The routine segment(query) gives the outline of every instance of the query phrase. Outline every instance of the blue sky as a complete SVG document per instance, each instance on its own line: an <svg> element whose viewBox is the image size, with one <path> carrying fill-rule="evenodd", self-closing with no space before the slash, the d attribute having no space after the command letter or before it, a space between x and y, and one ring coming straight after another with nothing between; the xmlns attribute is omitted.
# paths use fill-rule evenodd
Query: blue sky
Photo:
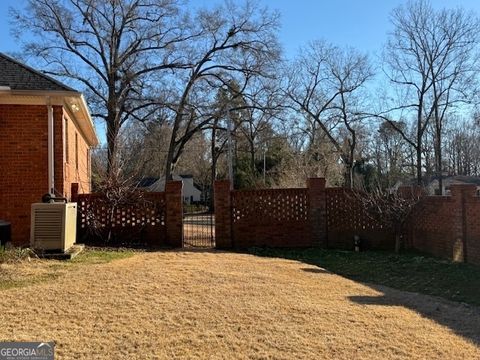
<svg viewBox="0 0 480 360"><path fill-rule="evenodd" d="M280 10L282 26L279 36L287 57L293 57L297 51L299 47L312 40L324 39L336 45L354 47L369 54L374 59L380 54L381 49L391 28L389 21L389 15L392 9L405 2L401 0L257 0L270 8ZM9 14L8 7L24 7L27 0L0 0L0 52L17 52L21 50L10 34ZM432 0L432 4L437 7L456 7L460 6L480 13L480 0ZM211 0L191 0L191 4L208 5L215 2Z"/></svg>
<svg viewBox="0 0 480 360"><path fill-rule="evenodd" d="M309 41L323 38L337 45L344 46L351 46L367 52L373 56L379 52L390 28L389 15L392 9L406 1L394 0L259 0L270 8L280 10L282 18L282 29L280 33L280 38L287 56L292 57L300 46ZM0 0L0 52L20 51L19 46L10 35L10 30L8 9L10 6L21 7L25 5L26 0ZM480 12L480 0L433 0L432 3L436 6L454 7L460 6ZM191 3L210 4L213 0L191 0Z"/></svg>

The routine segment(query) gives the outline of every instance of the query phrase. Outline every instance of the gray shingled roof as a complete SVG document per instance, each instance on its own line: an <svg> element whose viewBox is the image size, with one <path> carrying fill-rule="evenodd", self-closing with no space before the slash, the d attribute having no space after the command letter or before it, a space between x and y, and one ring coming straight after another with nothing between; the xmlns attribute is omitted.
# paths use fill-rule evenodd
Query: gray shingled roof
<svg viewBox="0 0 480 360"><path fill-rule="evenodd" d="M48 91L77 91L63 84L53 78L42 73L28 66L17 61L2 53L0 53L0 86L7 86L14 90Z"/></svg>

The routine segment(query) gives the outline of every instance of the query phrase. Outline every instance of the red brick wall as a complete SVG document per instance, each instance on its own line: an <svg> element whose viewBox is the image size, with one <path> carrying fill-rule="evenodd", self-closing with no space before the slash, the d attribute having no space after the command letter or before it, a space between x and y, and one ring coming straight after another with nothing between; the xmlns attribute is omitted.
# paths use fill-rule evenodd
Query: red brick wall
<svg viewBox="0 0 480 360"><path fill-rule="evenodd" d="M326 188L327 230L327 246L331 248L336 248L350 250L354 250L354 235L360 236L361 242L362 249L371 249L394 250L395 239L395 235L392 229L388 229L374 221L364 210L360 201L351 190L343 188Z"/></svg>
<svg viewBox="0 0 480 360"><path fill-rule="evenodd" d="M148 192L143 194L144 202L120 207L112 207L110 202L101 194L81 194L73 196L78 205L77 224L77 241L87 245L100 246L113 246L157 248L168 245L166 230L167 226L165 192ZM177 223L182 223L182 214L177 212ZM177 204L169 204L170 209L176 205L181 204L181 200L177 200ZM168 223L172 226L172 217Z"/></svg>
<svg viewBox="0 0 480 360"><path fill-rule="evenodd" d="M223 247L233 247L242 248L256 246L289 247L319 246L354 250L354 235L360 236L363 249L395 250L395 235L393 229L388 229L368 216L361 203L350 190L342 188L325 188L321 179L309 179L307 189L284 189L241 191L229 191L229 182L217 182L215 187L216 237ZM423 196L407 223L404 236L406 247L411 248L440 257L480 264L480 197L476 196L475 186L452 186L452 196Z"/></svg>
<svg viewBox="0 0 480 360"><path fill-rule="evenodd" d="M182 191L183 181L167 181L165 188L165 211L166 217L165 221L166 225L166 238L168 246L177 247L182 247L183 243L183 210Z"/></svg>
<svg viewBox="0 0 480 360"><path fill-rule="evenodd" d="M308 197L306 189L268 189L270 190L232 191L232 222L233 246L240 248L245 248L255 246L289 247L307 247L312 245L312 240L309 232L308 221Z"/></svg>
<svg viewBox="0 0 480 360"><path fill-rule="evenodd" d="M480 264L480 197L476 196L468 196L468 194L465 198L465 224L464 224L466 233L465 235L465 239L466 261L470 263Z"/></svg>
<svg viewBox="0 0 480 360"><path fill-rule="evenodd" d="M30 210L31 203L39 201L48 190L48 172L47 168L48 160L47 153L48 149L47 138L47 106L0 105L0 169L2 169L2 176L0 176L0 218L12 222L12 239L14 244L29 244Z"/></svg>
<svg viewBox="0 0 480 360"><path fill-rule="evenodd" d="M91 189L90 164L90 158L89 147L83 135L75 123L70 117L67 112L64 112L64 117L63 128L59 126L57 129L61 129L65 132L65 136L68 141L65 146L65 155L63 158L63 147L62 150L62 163L64 167L64 193L67 198L71 196L70 191L72 183L79 183L79 193L90 193ZM77 141L77 148L76 150L75 141ZM78 149L78 154L75 153Z"/></svg>
<svg viewBox="0 0 480 360"><path fill-rule="evenodd" d="M455 236L453 221L453 213L458 210L451 196L425 196L416 207L412 215L412 219L410 223L412 233L411 236L411 245L414 249L431 254L435 256L448 258L452 258L452 248Z"/></svg>
<svg viewBox="0 0 480 360"><path fill-rule="evenodd" d="M0 105L0 168L2 172L0 179L0 218L12 222L12 242L17 245L25 245L29 243L30 231L30 208L32 203L41 201L41 196L48 192L48 115L47 106L43 105ZM69 195L71 182L75 182L76 178L66 173L64 164L63 121L64 110L62 106L53 106L54 122L54 151L55 163L54 186L58 195ZM83 136L79 136L80 159L87 164L87 146ZM89 186L85 185L80 191L90 192ZM75 131L76 127L72 124L71 128Z"/></svg>

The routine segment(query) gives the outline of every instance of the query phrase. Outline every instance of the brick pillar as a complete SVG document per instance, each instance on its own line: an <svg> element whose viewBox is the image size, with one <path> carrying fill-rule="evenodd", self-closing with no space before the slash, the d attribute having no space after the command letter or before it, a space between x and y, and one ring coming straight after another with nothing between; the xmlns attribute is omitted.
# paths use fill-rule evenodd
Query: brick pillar
<svg viewBox="0 0 480 360"><path fill-rule="evenodd" d="M452 245L452 260L458 262L467 262L468 257L467 250L467 238L466 205L467 200L476 196L476 185L470 184L460 185L451 185L451 195L454 206L452 210L452 230L453 234Z"/></svg>
<svg viewBox="0 0 480 360"><path fill-rule="evenodd" d="M216 248L223 249L233 248L232 219L231 199L230 184L230 180L224 180L222 181L215 181L214 188L214 197L215 219L215 240Z"/></svg>
<svg viewBox="0 0 480 360"><path fill-rule="evenodd" d="M71 202L76 202L78 201L78 197L79 185L78 183L72 183L71 186L71 199L70 197Z"/></svg>
<svg viewBox="0 0 480 360"><path fill-rule="evenodd" d="M183 212L182 191L183 181L167 181L165 187L165 193L166 233L168 246L169 245L176 248L183 246Z"/></svg>
<svg viewBox="0 0 480 360"><path fill-rule="evenodd" d="M327 247L327 225L326 202L326 192L325 185L326 183L324 178L309 178L307 182L308 202L309 200L308 216L310 227L311 244L315 247Z"/></svg>

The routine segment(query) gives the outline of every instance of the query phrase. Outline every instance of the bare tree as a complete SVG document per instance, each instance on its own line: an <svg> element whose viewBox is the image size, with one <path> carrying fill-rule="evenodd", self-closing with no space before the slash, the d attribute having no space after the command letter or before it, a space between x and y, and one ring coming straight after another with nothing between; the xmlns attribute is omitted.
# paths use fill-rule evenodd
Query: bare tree
<svg viewBox="0 0 480 360"><path fill-rule="evenodd" d="M293 109L303 113L306 119L311 119L315 124L311 129L316 130L312 133L314 137L318 127L337 151L345 167L345 181L348 187L353 187L353 171L355 163L355 151L357 144L357 127L362 117L357 114L362 113L358 108L359 102L356 96L362 89L373 74L367 57L352 49L343 50L321 41L312 43L304 49L289 71L291 75L287 90L287 94L291 101ZM340 136L340 129L347 130L348 136Z"/></svg>
<svg viewBox="0 0 480 360"><path fill-rule="evenodd" d="M442 166L441 141L443 119L451 108L459 102L468 101L469 93L473 89L474 64L472 54L477 42L478 21L475 16L461 9L451 10L445 9L436 11L427 0L409 1L392 12L391 20L395 30L390 34L385 50L386 73L391 84L395 85L398 92L388 94L395 95L397 103L382 115L383 119L389 121L392 125L416 151L417 183L422 184L422 158L424 151L424 138L429 125L433 123L435 137L436 169L441 181ZM392 118L415 116L415 138L410 137L402 129L396 126Z"/></svg>
<svg viewBox="0 0 480 360"><path fill-rule="evenodd" d="M374 163L380 178L380 183L382 187L387 188L393 187L397 181L405 180L415 175L415 165L412 157L413 153L411 148L402 137L388 121L383 121L370 135L370 142L369 157ZM395 127L401 129L404 133L408 133L407 124L404 122L395 122Z"/></svg>
<svg viewBox="0 0 480 360"><path fill-rule="evenodd" d="M480 132L477 124L469 119L462 120L457 118L450 123L447 123L445 147L446 168L449 174L453 175L474 176L480 176L480 150L478 146L480 142Z"/></svg>
<svg viewBox="0 0 480 360"><path fill-rule="evenodd" d="M356 198L361 204L363 208L371 219L384 226L388 229L393 229L395 236L395 252L399 252L402 246L402 236L404 232L406 223L413 211L415 207L420 201L420 194L412 188L410 193L405 193L401 194L385 191L380 189L367 193L356 192Z"/></svg>
<svg viewBox="0 0 480 360"><path fill-rule="evenodd" d="M150 77L162 71L188 67L177 48L182 43L196 35L184 20L176 0L124 0L108 1L86 0L29 0L26 11L14 11L18 34L29 33L34 34L34 40L28 40L25 47L27 53L44 60L48 74L72 79L85 89L94 117L105 120L108 146L108 163L111 167L115 157L117 140L122 125L130 119L144 120L154 116L158 108L160 94L156 93Z"/></svg>
<svg viewBox="0 0 480 360"><path fill-rule="evenodd" d="M252 1L246 1L240 7L230 2L212 9L199 11L193 21L196 26L194 31L200 35L196 39L185 51L188 61L191 65L185 76L178 78L176 82L175 97L172 101L172 110L174 115L165 176L169 178L186 144L196 132L200 131L209 126L211 122L218 114L212 113L215 95L220 87L228 88L232 82L239 84L241 89L245 88L251 78L258 76L271 76L273 63L279 58L279 48L275 32L278 27L278 14L265 8L261 8Z"/></svg>

